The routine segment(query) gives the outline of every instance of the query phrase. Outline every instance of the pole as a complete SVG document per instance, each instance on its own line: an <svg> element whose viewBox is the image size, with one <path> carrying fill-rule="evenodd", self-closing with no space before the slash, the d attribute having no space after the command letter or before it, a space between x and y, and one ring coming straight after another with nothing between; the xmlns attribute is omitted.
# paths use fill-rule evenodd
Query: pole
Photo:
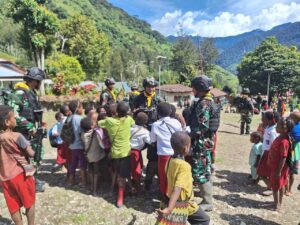
<svg viewBox="0 0 300 225"><path fill-rule="evenodd" d="M159 97L161 97L161 89L160 91L161 83L161 66L159 63Z"/></svg>
<svg viewBox="0 0 300 225"><path fill-rule="evenodd" d="M269 106L269 93L270 79L270 72L268 72L268 77L267 90L267 100Z"/></svg>

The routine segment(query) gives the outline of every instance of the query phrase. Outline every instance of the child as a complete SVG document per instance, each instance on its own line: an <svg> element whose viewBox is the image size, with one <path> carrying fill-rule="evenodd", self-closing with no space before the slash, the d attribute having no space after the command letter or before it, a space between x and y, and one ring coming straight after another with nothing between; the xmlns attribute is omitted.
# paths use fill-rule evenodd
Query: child
<svg viewBox="0 0 300 225"><path fill-rule="evenodd" d="M188 211L189 213L187 221L192 225L209 225L210 219L206 213L194 202L192 201L193 197L193 180L191 170L191 166L183 158L189 154L191 142L189 136L184 132L175 132L172 136L171 140L171 144L174 151L174 155L168 161L165 169L166 173L168 186L166 194L166 198L168 199L167 207L163 209L159 209L158 213L161 218L164 218L170 214L171 214L175 207L177 202L188 202ZM182 222L181 224L186 224Z"/></svg>
<svg viewBox="0 0 300 225"><path fill-rule="evenodd" d="M99 121L98 125L102 128L106 129L110 138L111 142L111 157L113 161L114 174L112 183L112 187L114 186L115 178L117 178L118 182L118 194L117 207L123 207L123 201L126 182L126 179L129 179L131 170L130 165L130 149L131 151L130 142L130 129L135 123L133 119L129 116L127 114L129 110L129 106L125 102L121 102L117 104L116 114L116 118L108 117L104 120Z"/></svg>
<svg viewBox="0 0 300 225"><path fill-rule="evenodd" d="M276 130L279 135L273 143L269 152L268 159L268 165L270 169L270 186L273 192L274 201L275 205L275 210L279 211L281 206L284 192L284 188L287 184L288 181L289 167L288 163L290 159L287 159L291 152L291 145L288 134L292 131L293 127L293 122L289 119L281 118L277 124Z"/></svg>
<svg viewBox="0 0 300 225"><path fill-rule="evenodd" d="M29 166L28 157L34 157L34 153L29 143L22 134L11 131L16 127L16 120L13 111L8 106L2 105L0 107L0 182L2 183L3 193L12 219L16 225L22 225L23 223L20 209L23 205L26 209L26 216L29 225L34 225L35 203L35 179L31 176L26 176L24 169L18 161L17 158L23 162L27 162Z"/></svg>
<svg viewBox="0 0 300 225"><path fill-rule="evenodd" d="M253 144L249 157L249 164L251 167L251 178L253 183L256 184L258 181L257 170L257 166L262 154L262 137L260 133L258 132L252 132L250 136L250 140Z"/></svg>
<svg viewBox="0 0 300 225"><path fill-rule="evenodd" d="M71 111L73 115L69 118L67 119L72 119L72 123L74 135L75 138L73 143L69 145L72 154L72 158L70 168L69 185L73 186L74 184L75 186L75 179L76 169L79 162L80 167L81 183L81 184L84 188L86 185L86 176L87 162L84 153L84 148L83 143L81 139L81 130L80 126L81 116L83 112L83 108L82 103L78 100L74 100L69 103L69 108Z"/></svg>
<svg viewBox="0 0 300 225"><path fill-rule="evenodd" d="M262 147L263 153L258 165L257 169L257 173L262 179L269 188L270 167L269 169L267 162L268 160L268 156L270 148L274 140L277 138L278 134L276 131L276 124L279 117L279 116L276 112L270 111L266 111L268 112L262 113L262 121L263 125L265 128L263 138L263 142ZM263 194L267 195L269 195L273 194L268 191Z"/></svg>
<svg viewBox="0 0 300 225"><path fill-rule="evenodd" d="M167 162L171 157L174 153L173 149L172 149L170 141L172 134L178 131L182 131L182 127L179 121L170 117L171 111L171 105L165 102L160 102L157 107L157 112L159 120L152 125L151 133L150 135L151 139L151 143L157 143L158 165L158 170L160 190L163 195L166 193L167 187L166 180L165 167Z"/></svg>
<svg viewBox="0 0 300 225"><path fill-rule="evenodd" d="M62 113L59 112L55 114L55 118L57 121L57 122L53 127L51 130L51 135L57 140L55 140L57 144L57 156L56 163L53 167L53 170L55 170L59 168L62 168L65 164L67 169L66 161L64 151L64 147L62 139L61 140L60 135L62 128L62 127L66 119Z"/></svg>
<svg viewBox="0 0 300 225"><path fill-rule="evenodd" d="M139 112L136 117L135 120L136 125L134 125L131 129L131 136L130 140L131 148L131 176L133 180L134 185L138 192L140 189L140 181L142 173L143 164L143 160L142 156L141 151L145 146L146 144L150 144L150 133L145 127L147 123L148 119L148 115L147 114L143 112Z"/></svg>
<svg viewBox="0 0 300 225"><path fill-rule="evenodd" d="M105 164L104 162L106 154L105 155L105 150L101 140L100 137L97 132L96 125L90 117L85 117L87 118L82 119L80 123L81 128L83 132L81 134L81 138L84 144L85 155L86 155L88 162L88 170L91 183L91 189L93 196L97 196L97 190L100 174L101 166Z"/></svg>
<svg viewBox="0 0 300 225"><path fill-rule="evenodd" d="M65 160L65 166L67 169L67 181L68 181L70 173L70 167L72 156L71 151L68 144L63 142L62 145L62 156ZM71 110L70 110L68 105L63 105L60 109L60 113L62 113L64 117L65 118L63 124L72 114Z"/></svg>
<svg viewBox="0 0 300 225"><path fill-rule="evenodd" d="M292 160L292 167L290 171L289 182L286 192L287 195L291 195L292 193L292 186L294 182L295 176L297 173L298 175L298 169L300 157L300 113L298 112L294 112L292 113L291 113L290 117L294 123L295 124L293 129L291 133L292 141L292 147L293 151ZM300 184L298 188L299 190L300 188Z"/></svg>

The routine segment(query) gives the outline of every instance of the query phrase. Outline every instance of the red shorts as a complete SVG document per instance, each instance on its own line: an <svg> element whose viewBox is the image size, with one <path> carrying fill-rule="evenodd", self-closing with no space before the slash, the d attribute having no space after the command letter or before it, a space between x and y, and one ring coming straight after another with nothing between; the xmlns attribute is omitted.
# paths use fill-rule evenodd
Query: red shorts
<svg viewBox="0 0 300 225"><path fill-rule="evenodd" d="M26 177L24 173L21 173L12 179L7 181L2 181L3 192L9 211L12 214L18 212L23 205L26 209L27 209L31 208L35 203L35 181L33 177L32 176Z"/></svg>
<svg viewBox="0 0 300 225"><path fill-rule="evenodd" d="M143 164L143 160L141 152L141 150L132 149L131 152L130 158L131 160L131 173L132 179L136 181L141 179Z"/></svg>
<svg viewBox="0 0 300 225"><path fill-rule="evenodd" d="M271 172L269 167L268 164L267 165L269 151L264 151L263 155L258 165L257 170L257 174L262 177L270 177L270 172Z"/></svg>
<svg viewBox="0 0 300 225"><path fill-rule="evenodd" d="M159 180L160 190L163 195L165 195L167 192L167 183L166 166L168 161L171 157L172 156L167 156L159 155L158 158L158 172Z"/></svg>
<svg viewBox="0 0 300 225"><path fill-rule="evenodd" d="M62 156L65 161L65 163L69 164L71 161L72 157L72 153L70 149L69 148L68 144L63 143L62 146Z"/></svg>
<svg viewBox="0 0 300 225"><path fill-rule="evenodd" d="M272 171L270 175L270 186L273 191L277 191L279 190L288 184L288 182L289 170L287 166L284 166L284 167L281 172L281 176L279 177L275 177L275 173Z"/></svg>

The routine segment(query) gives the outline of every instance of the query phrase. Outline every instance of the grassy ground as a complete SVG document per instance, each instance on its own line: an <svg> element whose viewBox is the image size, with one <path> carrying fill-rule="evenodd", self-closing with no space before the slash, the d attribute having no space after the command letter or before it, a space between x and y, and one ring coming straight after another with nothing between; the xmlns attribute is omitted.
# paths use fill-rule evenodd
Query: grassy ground
<svg viewBox="0 0 300 225"><path fill-rule="evenodd" d="M294 195L291 197L285 197L282 212L278 213L271 210L269 205L272 201L272 197L263 197L260 193L264 190L264 185L252 186L247 183L247 177L249 173L248 157L251 146L249 140L249 136L239 136L239 114L222 114L222 123L219 132L219 137L217 153L217 171L214 180L214 211L208 214L212 217L212 224L219 225L229 224L232 225L239 225L243 224L252 225L288 225L297 224L300 220L299 202L300 198L299 193L294 186ZM155 191L159 190L156 182L153 191L136 197L126 197L125 201L126 207L118 210L115 206L115 197L108 195L109 185L106 183L102 183L100 189L101 193L101 197L97 198L93 197L84 189L77 187L70 189L65 188L65 174L61 173L51 174L51 168L56 154L55 150L50 148L48 141L45 140L46 152L45 158L40 173L39 177L47 182L47 188L45 193L37 194L36 213L36 218L37 224L44 225L96 225L100 224L111 225L148 225L155 223L155 215L154 211L159 205ZM0 194L0 210L2 217L0 220L0 225L12 224L7 210L3 196ZM44 120L48 122L50 128L54 123L54 113L47 113ZM252 130L255 130L260 120L260 116L255 116L252 125ZM299 178L297 178L295 186L299 184ZM196 197L196 201L200 202L200 198Z"/></svg>

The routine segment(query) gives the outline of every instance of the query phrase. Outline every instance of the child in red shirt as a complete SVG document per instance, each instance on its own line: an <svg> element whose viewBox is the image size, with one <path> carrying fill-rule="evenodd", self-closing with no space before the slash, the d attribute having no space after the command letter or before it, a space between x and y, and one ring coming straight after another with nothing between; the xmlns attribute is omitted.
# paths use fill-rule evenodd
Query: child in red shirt
<svg viewBox="0 0 300 225"><path fill-rule="evenodd" d="M23 135L12 131L16 126L16 120L13 112L10 107L4 105L0 105L0 182L2 182L3 193L12 219L16 225L23 225L22 217L20 209L23 205L26 209L26 216L29 225L34 225L35 201L35 181L33 176L26 175L25 167L30 165L28 157L34 157L34 152L30 146L30 144ZM22 164L19 164L21 160Z"/></svg>
<svg viewBox="0 0 300 225"><path fill-rule="evenodd" d="M268 157L268 165L270 169L270 186L273 192L274 201L276 210L279 211L281 206L284 193L284 187L288 184L289 167L288 163L290 159L291 143L288 135L293 128L293 122L289 119L281 118L278 122L276 127L276 131L280 134L274 141L271 147Z"/></svg>

